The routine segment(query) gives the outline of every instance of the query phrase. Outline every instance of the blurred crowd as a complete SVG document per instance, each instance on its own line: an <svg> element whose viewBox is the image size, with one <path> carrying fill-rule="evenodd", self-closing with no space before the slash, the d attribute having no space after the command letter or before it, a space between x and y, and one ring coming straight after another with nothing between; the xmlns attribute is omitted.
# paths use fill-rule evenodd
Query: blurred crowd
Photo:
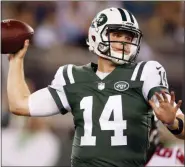
<svg viewBox="0 0 185 167"><path fill-rule="evenodd" d="M144 35L139 56L138 61L142 60L146 61L151 60L159 61L166 69L170 90L174 90L178 99L183 99L183 55L184 33L184 2L177 1L175 2L147 1L143 2L135 1L46 1L48 2L40 1L1 1L2 16L2 20L11 18L20 20L26 22L34 29L35 33L25 59L25 76L30 89L33 92L50 84L58 68L62 65L70 63L71 64L81 65L91 61L96 63L97 57L88 51L86 40L90 24L96 13L108 7L122 7L127 9L133 13L138 20L140 27ZM5 166L35 166L69 166L73 131L74 126L71 114L60 116L59 115L47 118L30 118L18 117L8 113L8 109L6 87L8 68L8 58L3 54L1 63L2 75L2 125L3 129L2 134L2 161ZM179 143L179 141L175 139L166 131L162 137L164 141Z"/></svg>

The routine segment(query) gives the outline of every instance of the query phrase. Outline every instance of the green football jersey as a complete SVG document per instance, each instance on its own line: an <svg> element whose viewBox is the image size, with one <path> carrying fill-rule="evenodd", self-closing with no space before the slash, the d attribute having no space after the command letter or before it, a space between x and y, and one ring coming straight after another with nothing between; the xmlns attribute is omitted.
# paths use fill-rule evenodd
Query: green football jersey
<svg viewBox="0 0 185 167"><path fill-rule="evenodd" d="M64 114L71 110L74 117L75 131L72 150L71 160L72 166L77 167L137 167L144 166L146 159L146 155L149 144L148 138L151 125L151 118L153 113L147 101L153 96L154 92L165 88L168 89L165 70L158 62L152 61L147 62L143 62L133 65L124 64L124 65L118 66L107 76L103 79L101 79L96 75L97 65L92 63L82 66L66 65L59 68L52 83L49 87L49 89L56 103L62 114Z"/></svg>

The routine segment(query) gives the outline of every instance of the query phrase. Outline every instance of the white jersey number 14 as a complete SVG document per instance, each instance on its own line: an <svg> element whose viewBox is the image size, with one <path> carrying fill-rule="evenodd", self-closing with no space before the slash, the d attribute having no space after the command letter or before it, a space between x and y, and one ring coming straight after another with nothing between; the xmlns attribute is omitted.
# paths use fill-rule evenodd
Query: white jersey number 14
<svg viewBox="0 0 185 167"><path fill-rule="evenodd" d="M122 109L122 102L121 95L115 95L109 97L107 102L105 105L101 115L99 119L101 130L114 130L114 136L111 137L111 146L126 145L127 145L127 136L124 136L123 134L123 130L127 128L126 124L126 120L123 120ZM80 108L83 109L84 109L83 115L84 121L84 136L81 137L81 141L80 145L83 146L95 146L96 144L96 136L92 136L93 122L92 118L93 106L93 96L87 96L82 99L80 103ZM113 111L114 119L115 120L111 121L109 120Z"/></svg>

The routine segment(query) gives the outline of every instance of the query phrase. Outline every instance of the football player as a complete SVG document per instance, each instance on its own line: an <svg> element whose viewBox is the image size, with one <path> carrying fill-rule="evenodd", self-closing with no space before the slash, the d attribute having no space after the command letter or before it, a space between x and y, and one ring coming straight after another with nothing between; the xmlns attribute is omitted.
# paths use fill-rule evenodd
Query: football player
<svg viewBox="0 0 185 167"><path fill-rule="evenodd" d="M170 105L175 102L173 98L169 105L167 98L168 86L165 69L160 63L153 61L135 63L138 54L140 49L140 43L143 35L133 14L126 10L121 8L108 8L98 13L90 25L87 42L90 51L94 52L98 56L98 60L97 64L91 63L81 66L70 64L62 66L57 71L53 81L49 86L35 92L31 94L25 82L23 66L24 62L24 57L29 45L29 40L25 41L24 48L14 55L10 55L10 61L8 79L8 95L10 111L17 115L37 117L35 116L48 116L61 113L65 114L70 111L74 117L75 131L71 159L71 165L75 167L139 167L144 166L149 143L148 137L151 124L151 118L153 114L153 108L158 115L160 120L169 127L172 132L179 137L184 136L183 123L183 115L179 108L182 101L179 101L176 106ZM160 99L159 93L163 90L164 101ZM158 98L160 102L157 107L157 100ZM149 101L156 95L157 98Z"/></svg>
<svg viewBox="0 0 185 167"><path fill-rule="evenodd" d="M154 120L154 115L152 118L152 125L151 127L149 140L150 142L150 147L148 151L147 152L147 156L146 167L155 166L184 166L184 153L181 146L176 144L175 142L171 145L166 144L166 140L165 142L160 140L160 129L159 120L155 118ZM169 138L168 141L170 140Z"/></svg>

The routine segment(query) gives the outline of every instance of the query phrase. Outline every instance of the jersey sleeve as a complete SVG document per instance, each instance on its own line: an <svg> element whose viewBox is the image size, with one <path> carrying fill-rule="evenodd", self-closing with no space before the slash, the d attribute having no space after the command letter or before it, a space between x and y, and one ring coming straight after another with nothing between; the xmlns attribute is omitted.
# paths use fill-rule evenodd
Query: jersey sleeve
<svg viewBox="0 0 185 167"><path fill-rule="evenodd" d="M29 96L28 103L30 115L34 117L42 117L54 115L58 114L61 112L58 109L58 108L49 91L47 87L42 89L41 89L33 93Z"/></svg>
<svg viewBox="0 0 185 167"><path fill-rule="evenodd" d="M51 94L51 95L53 98L58 108L62 114L66 114L67 112L71 111L71 108L68 101L64 87L65 85L66 87L66 81L64 76L66 71L67 65L63 66L61 66L57 71L52 82L50 83L52 84L48 86L48 89Z"/></svg>
<svg viewBox="0 0 185 167"><path fill-rule="evenodd" d="M144 81L142 89L142 91L144 98L148 101L153 96L155 92L160 92L158 91L165 90L169 93L168 88L168 84L166 72L164 68L161 64L156 61L148 61L145 65L141 78L142 81Z"/></svg>

